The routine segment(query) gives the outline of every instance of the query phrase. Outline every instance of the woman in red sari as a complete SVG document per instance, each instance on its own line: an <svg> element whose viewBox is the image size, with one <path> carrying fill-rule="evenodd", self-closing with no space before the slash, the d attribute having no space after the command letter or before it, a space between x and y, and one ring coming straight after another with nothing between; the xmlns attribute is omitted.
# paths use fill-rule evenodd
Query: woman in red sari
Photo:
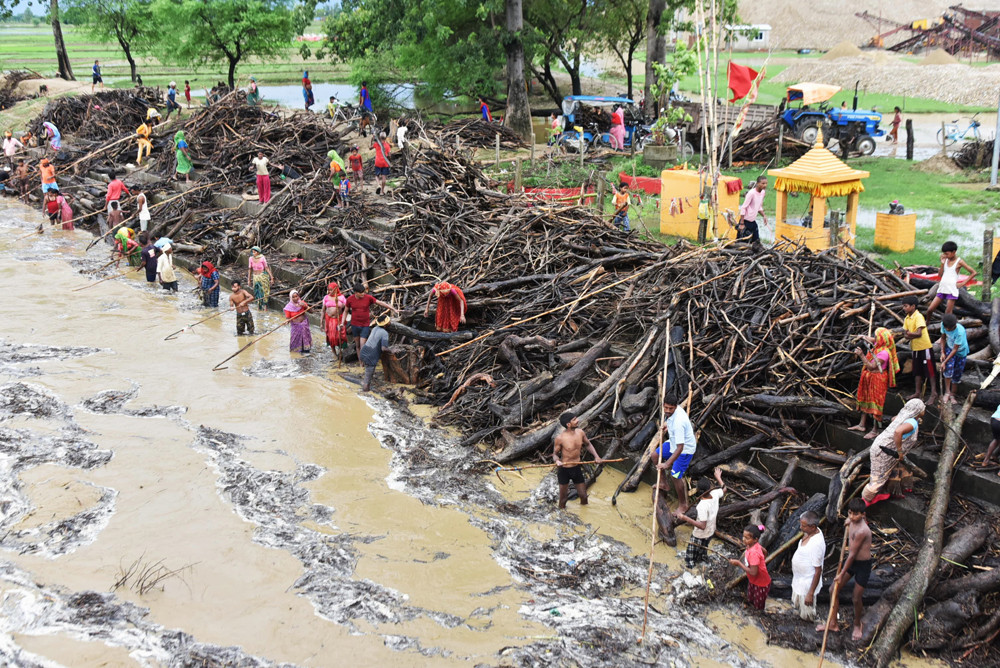
<svg viewBox="0 0 1000 668"><path fill-rule="evenodd" d="M881 424L885 399L889 387L896 387L895 377L899 370L896 348L891 330L881 327L875 330L875 338L863 337L874 345L872 350L865 354L858 348L854 351L862 360L863 366L857 393L857 398L861 415L861 421L850 430L865 431L866 415L872 415L872 429L864 437L873 439L877 434L877 429Z"/></svg>
<svg viewBox="0 0 1000 668"><path fill-rule="evenodd" d="M467 301L461 289L454 285L446 282L442 282L434 286L428 298L424 316L429 317L430 306L432 299L436 296L438 300L435 322L437 331L446 332L457 332L460 324L466 323L465 315L467 307Z"/></svg>
<svg viewBox="0 0 1000 668"><path fill-rule="evenodd" d="M347 344L346 330L344 322L346 315L346 299L339 290L339 285L335 282L330 282L328 286L328 293L323 299L323 326L327 342L341 366L343 361L343 347Z"/></svg>

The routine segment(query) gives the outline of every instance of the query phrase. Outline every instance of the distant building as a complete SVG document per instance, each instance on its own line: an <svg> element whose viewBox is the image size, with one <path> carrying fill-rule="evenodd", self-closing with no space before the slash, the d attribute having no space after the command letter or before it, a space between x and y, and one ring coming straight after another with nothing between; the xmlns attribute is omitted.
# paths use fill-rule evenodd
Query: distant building
<svg viewBox="0 0 1000 668"><path fill-rule="evenodd" d="M769 24L746 24L744 25L727 25L725 36L726 48L736 51L758 51L767 50L769 46L769 35L772 28Z"/></svg>

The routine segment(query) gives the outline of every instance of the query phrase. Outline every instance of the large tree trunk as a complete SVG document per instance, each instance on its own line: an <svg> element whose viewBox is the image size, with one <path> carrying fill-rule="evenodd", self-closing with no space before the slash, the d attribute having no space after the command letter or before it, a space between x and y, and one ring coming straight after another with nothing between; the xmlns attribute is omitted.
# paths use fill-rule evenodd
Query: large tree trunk
<svg viewBox="0 0 1000 668"><path fill-rule="evenodd" d="M900 597L875 641L871 653L878 668L886 668L895 657L906 634L914 622L915 613L919 610L931 580L938 567L943 546L944 521L949 502L953 469L960 444L962 427L974 400L975 392L971 392L956 418L949 405L943 409L941 416L946 428L946 434L936 473L934 490L930 500L925 524L924 541L914 563L908 580Z"/></svg>
<svg viewBox="0 0 1000 668"><path fill-rule="evenodd" d="M524 66L524 49L522 40L523 22L522 0L505 0L507 33L505 43L505 48L507 63L507 107L505 115L505 124L526 141L534 143L529 103L525 85Z"/></svg>
<svg viewBox="0 0 1000 668"><path fill-rule="evenodd" d="M50 16L57 55L58 68L60 77L66 80L75 80L70 61L68 56L63 38L59 16L59 11L58 0L50 0Z"/></svg>
<svg viewBox="0 0 1000 668"><path fill-rule="evenodd" d="M235 73L239 58L228 57L229 64L228 71L228 85L231 89L235 89Z"/></svg>
<svg viewBox="0 0 1000 668"><path fill-rule="evenodd" d="M646 114L655 117L658 112L655 101L652 96L651 87L655 80L655 74L652 63L657 62L664 64L666 53L666 37L659 33L663 15L666 9L666 0L650 0L647 18L647 32L644 97Z"/></svg>
<svg viewBox="0 0 1000 668"><path fill-rule="evenodd" d="M130 67L130 74L132 83L135 84L137 80L137 65L135 60L131 53L130 46L126 43L122 43L122 48Z"/></svg>

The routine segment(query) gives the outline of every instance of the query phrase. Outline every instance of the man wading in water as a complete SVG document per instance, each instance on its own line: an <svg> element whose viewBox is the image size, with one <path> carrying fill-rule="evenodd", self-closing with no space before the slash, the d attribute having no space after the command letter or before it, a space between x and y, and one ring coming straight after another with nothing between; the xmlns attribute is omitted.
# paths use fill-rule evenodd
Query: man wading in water
<svg viewBox="0 0 1000 668"><path fill-rule="evenodd" d="M578 429L579 421L574 413L567 411L562 414L559 419L561 425L565 428L554 440L553 460L558 468L559 497L558 508L565 509L567 501L570 481L574 482L582 506L588 504L587 487L582 471L580 454L585 444L593 456L595 464L603 461L582 429Z"/></svg>
<svg viewBox="0 0 1000 668"><path fill-rule="evenodd" d="M256 298L244 289L239 281L232 281L232 294L229 299L232 307L236 312L236 323L237 337L245 334L254 335L255 331L254 323L250 308L251 303Z"/></svg>

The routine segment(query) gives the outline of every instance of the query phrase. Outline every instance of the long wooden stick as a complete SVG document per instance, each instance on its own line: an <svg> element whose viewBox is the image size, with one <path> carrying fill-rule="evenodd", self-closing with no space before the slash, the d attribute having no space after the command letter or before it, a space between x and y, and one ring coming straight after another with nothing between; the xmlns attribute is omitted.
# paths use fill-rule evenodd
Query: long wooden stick
<svg viewBox="0 0 1000 668"><path fill-rule="evenodd" d="M137 135L132 134L112 142L89 154L88 154L61 169L68 170L73 169L75 166L84 161L97 156L115 146L127 141L136 139Z"/></svg>
<svg viewBox="0 0 1000 668"><path fill-rule="evenodd" d="M290 318L286 318L282 323L245 345L235 353L231 355L213 367L213 371L223 370L229 368L222 365L234 358L264 338L275 332L288 323L310 310L312 306L311 304L301 312Z"/></svg>
<svg viewBox="0 0 1000 668"><path fill-rule="evenodd" d="M192 188L160 202L147 207L150 211L189 194L196 191L215 185L220 185L222 181L205 184ZM111 228L104 234L96 238L88 244L87 249L88 250L106 237L112 234L131 220L139 213L137 211L130 216L122 221L122 223ZM73 222L105 211L105 209L101 209L69 222Z"/></svg>
<svg viewBox="0 0 1000 668"><path fill-rule="evenodd" d="M536 464L513 467L507 467L500 465L493 470L496 472L513 472L530 469L541 468L551 468L557 466L555 463L547 463L545 464ZM609 459L598 462L581 461L579 464L602 464L622 462L627 460L627 458L619 458L617 459Z"/></svg>
<svg viewBox="0 0 1000 668"><path fill-rule="evenodd" d="M230 312L238 307L231 307L223 311L221 311L187 326L165 337L164 340L175 340L179 334L189 330L195 326ZM253 302L255 297L240 303L239 306L243 306Z"/></svg>
<svg viewBox="0 0 1000 668"><path fill-rule="evenodd" d="M648 574L644 602L644 613L642 629L638 644L644 642L648 619L649 595L653 572L653 556L658 534L658 525L657 516L662 470L657 466L657 474L652 511L652 531L650 547ZM664 424L664 415L663 402L666 390L668 375L668 362L670 351L670 333L671 329L669 316L666 322L665 334L665 350L660 391L660 424ZM661 441L659 432L655 435L656 441Z"/></svg>
<svg viewBox="0 0 1000 668"><path fill-rule="evenodd" d="M837 569L837 577L832 591L830 608L824 628L823 638L818 666L817 668L822 668L824 660L829 630L834 611L836 607L834 603L837 599L839 595L840 583L840 570L843 563L844 555L848 540L849 532L845 526L844 533Z"/></svg>
<svg viewBox="0 0 1000 668"><path fill-rule="evenodd" d="M139 270L141 267L137 267L135 268L131 268L118 274L107 277L94 282L82 287L71 290L73 292L85 290L102 282L122 277Z"/></svg>

